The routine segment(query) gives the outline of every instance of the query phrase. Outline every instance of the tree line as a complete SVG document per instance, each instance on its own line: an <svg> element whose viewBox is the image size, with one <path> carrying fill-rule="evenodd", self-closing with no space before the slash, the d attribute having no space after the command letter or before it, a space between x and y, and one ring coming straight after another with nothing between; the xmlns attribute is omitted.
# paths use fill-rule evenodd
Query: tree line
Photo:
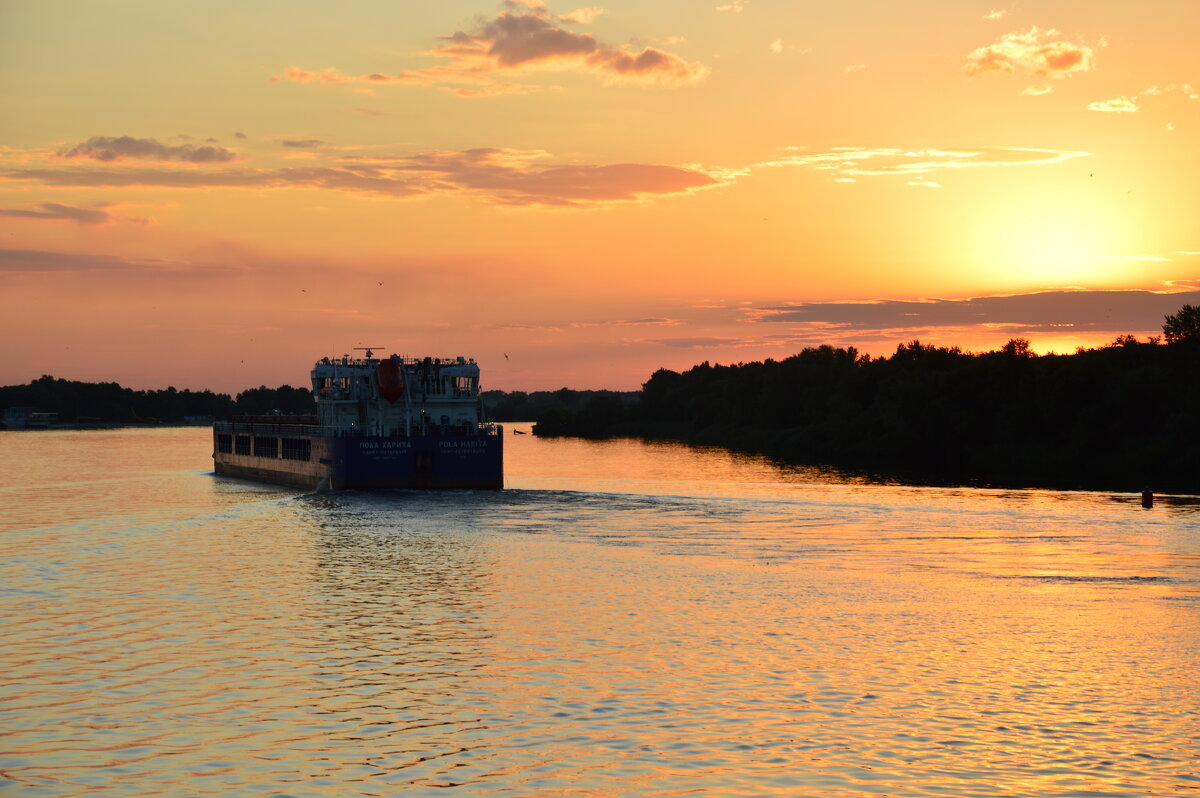
<svg viewBox="0 0 1200 798"><path fill-rule="evenodd" d="M56 412L59 422L144 423L178 423L190 417L226 418L234 415L315 414L315 403L309 389L285 385L274 388L262 386L245 390L233 396L208 390L194 391L172 387L154 390L134 390L113 382L92 383L66 380L45 375L27 384L0 387L0 409L11 407L28 407L38 412ZM535 421L548 412L574 413L580 410L598 396L624 408L637 400L639 392L580 391L563 388L555 391L487 391L482 394L487 417L494 421Z"/></svg>
<svg viewBox="0 0 1200 798"><path fill-rule="evenodd" d="M1186 306L1163 324L1164 335L1144 342L1125 334L1106 346L1065 355L1035 355L1027 339L1015 338L996 351L974 353L912 341L899 346L891 356L873 358L851 348L811 347L785 359L720 366L704 362L682 373L660 369L644 384L637 402L625 406L595 396L577 411L544 413L534 430L537 435L618 436L672 439L761 453L792 463L822 465L925 482L1136 490L1148 484L1156 490L1200 493L1200 309Z"/></svg>
<svg viewBox="0 0 1200 798"><path fill-rule="evenodd" d="M156 390L134 390L113 382L94 383L74 381L44 375L26 385L0 386L0 408L29 407L36 411L56 413L61 423L96 422L110 424L143 423L178 423L189 417L209 417L220 418L242 414L293 413L314 413L315 405L310 390L284 385L274 389L263 386L246 390L232 397L228 394L209 391L177 390L174 386Z"/></svg>
<svg viewBox="0 0 1200 798"><path fill-rule="evenodd" d="M628 407L637 401L639 393L635 391L621 392L602 390L572 390L565 387L554 391L538 391L532 392L491 390L480 393L490 421L536 421L549 414L577 414L596 401L621 407Z"/></svg>

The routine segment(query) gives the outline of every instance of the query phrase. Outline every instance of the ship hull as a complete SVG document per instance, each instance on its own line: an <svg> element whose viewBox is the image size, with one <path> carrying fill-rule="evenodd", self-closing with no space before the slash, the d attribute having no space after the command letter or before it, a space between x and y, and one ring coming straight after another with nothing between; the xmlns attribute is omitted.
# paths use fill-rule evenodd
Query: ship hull
<svg viewBox="0 0 1200 798"><path fill-rule="evenodd" d="M214 469L216 474L310 490L327 489L503 489L503 437L499 435L457 436L335 436L301 433L285 429L275 436L260 434L266 430L254 429L251 445L242 445L232 427L226 432L218 425L214 430Z"/></svg>

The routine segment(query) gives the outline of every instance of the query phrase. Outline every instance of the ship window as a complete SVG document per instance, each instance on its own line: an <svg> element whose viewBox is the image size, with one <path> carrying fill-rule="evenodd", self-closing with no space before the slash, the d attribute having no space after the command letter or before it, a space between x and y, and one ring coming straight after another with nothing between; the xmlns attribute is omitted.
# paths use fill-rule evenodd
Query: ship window
<svg viewBox="0 0 1200 798"><path fill-rule="evenodd" d="M251 455L251 438L247 435L237 435L235 438L235 453L241 455Z"/></svg>
<svg viewBox="0 0 1200 798"><path fill-rule="evenodd" d="M282 458L291 460L308 461L311 459L311 440L306 438L282 438Z"/></svg>
<svg viewBox="0 0 1200 798"><path fill-rule="evenodd" d="M228 434L218 434L216 442L217 450L218 452L227 453L232 453L233 449L232 442L232 436Z"/></svg>
<svg viewBox="0 0 1200 798"><path fill-rule="evenodd" d="M454 377L454 383L455 395L465 395L470 396L474 395L474 378L467 376Z"/></svg>
<svg viewBox="0 0 1200 798"><path fill-rule="evenodd" d="M274 437L254 436L254 455L259 457L278 458L278 439Z"/></svg>

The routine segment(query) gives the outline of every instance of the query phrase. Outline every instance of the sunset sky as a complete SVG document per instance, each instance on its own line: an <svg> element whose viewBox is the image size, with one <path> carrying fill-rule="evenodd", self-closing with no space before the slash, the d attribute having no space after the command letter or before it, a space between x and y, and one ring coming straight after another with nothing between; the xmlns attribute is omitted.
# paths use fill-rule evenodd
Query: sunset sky
<svg viewBox="0 0 1200 798"><path fill-rule="evenodd" d="M199 5L128 0L0 2L0 162L0 385L40 376L234 392L255 385L303 384L313 360L368 345L407 355L473 356L483 365L485 389L636 388L656 369L785 357L806 346L828 343L886 356L907 339L983 351L1024 335L1040 353L1159 333L1163 315L1200 299L1200 10L1194 0L1052 0L998 4L968 0L609 2L594 6L537 2L210 2Z"/></svg>

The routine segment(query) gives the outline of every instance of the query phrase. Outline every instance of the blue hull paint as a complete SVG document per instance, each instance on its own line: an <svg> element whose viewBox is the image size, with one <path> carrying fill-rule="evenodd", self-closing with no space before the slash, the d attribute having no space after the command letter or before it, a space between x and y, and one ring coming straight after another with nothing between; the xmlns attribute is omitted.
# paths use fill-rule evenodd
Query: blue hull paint
<svg viewBox="0 0 1200 798"><path fill-rule="evenodd" d="M503 438L499 435L456 437L343 437L330 439L331 448L330 487L339 488L467 488L498 489L503 487Z"/></svg>

